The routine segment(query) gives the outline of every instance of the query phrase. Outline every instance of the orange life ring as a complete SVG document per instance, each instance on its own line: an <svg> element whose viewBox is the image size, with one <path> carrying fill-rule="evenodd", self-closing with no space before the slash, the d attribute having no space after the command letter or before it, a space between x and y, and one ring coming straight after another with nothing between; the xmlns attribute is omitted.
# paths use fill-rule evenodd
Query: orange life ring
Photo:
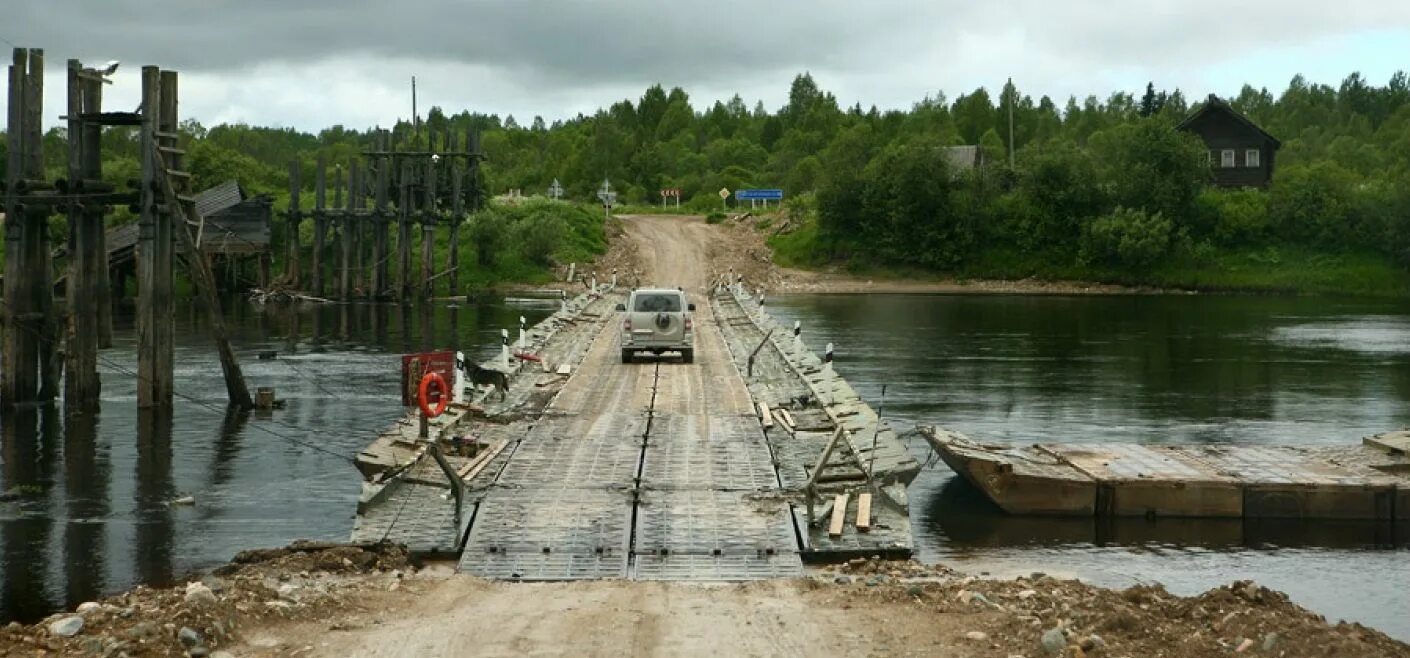
<svg viewBox="0 0 1410 658"><path fill-rule="evenodd" d="M443 377L438 372L429 372L421 379L418 390L418 400L421 411L428 418L433 418L442 414L448 406L450 397L448 387ZM430 387L433 383L437 386L438 402L433 409L428 402Z"/></svg>

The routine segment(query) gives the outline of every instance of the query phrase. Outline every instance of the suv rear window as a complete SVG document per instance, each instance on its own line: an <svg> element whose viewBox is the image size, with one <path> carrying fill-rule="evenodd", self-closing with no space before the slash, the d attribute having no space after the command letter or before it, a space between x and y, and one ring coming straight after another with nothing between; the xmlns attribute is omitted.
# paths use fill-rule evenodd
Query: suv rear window
<svg viewBox="0 0 1410 658"><path fill-rule="evenodd" d="M635 297L633 312L682 312L681 296L676 294L657 293L655 294L640 294Z"/></svg>

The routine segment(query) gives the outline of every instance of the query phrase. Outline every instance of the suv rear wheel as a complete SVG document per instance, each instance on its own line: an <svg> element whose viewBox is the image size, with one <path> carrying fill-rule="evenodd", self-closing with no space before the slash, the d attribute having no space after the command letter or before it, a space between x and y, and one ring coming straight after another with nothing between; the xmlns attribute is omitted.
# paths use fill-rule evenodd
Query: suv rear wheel
<svg viewBox="0 0 1410 658"><path fill-rule="evenodd" d="M688 364L693 363L693 348L687 348L681 350L681 355L682 363Z"/></svg>
<svg viewBox="0 0 1410 658"><path fill-rule="evenodd" d="M633 354L632 350L626 349L621 349L621 363L627 364L632 362Z"/></svg>

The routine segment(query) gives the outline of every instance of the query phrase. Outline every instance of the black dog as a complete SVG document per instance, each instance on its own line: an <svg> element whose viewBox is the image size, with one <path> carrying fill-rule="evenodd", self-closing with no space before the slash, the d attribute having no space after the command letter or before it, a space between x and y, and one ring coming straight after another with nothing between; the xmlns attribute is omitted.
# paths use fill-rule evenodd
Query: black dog
<svg viewBox="0 0 1410 658"><path fill-rule="evenodd" d="M507 375L502 371L481 367L475 363L464 359L462 354L457 354L457 366L465 376L472 386L477 387L492 385L499 393L501 401L505 400L509 386Z"/></svg>

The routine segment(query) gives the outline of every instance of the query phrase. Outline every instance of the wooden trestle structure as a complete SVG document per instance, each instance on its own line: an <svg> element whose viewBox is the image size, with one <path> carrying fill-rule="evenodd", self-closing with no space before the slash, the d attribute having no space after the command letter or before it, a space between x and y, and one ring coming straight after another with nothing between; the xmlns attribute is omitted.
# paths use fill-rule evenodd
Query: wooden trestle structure
<svg viewBox="0 0 1410 658"><path fill-rule="evenodd" d="M303 288L299 227L306 217L314 224L306 290L315 297L333 296L341 300L397 300L404 302L433 297L437 279L447 278L449 296L458 296L459 229L468 216L483 205L478 164L483 159L475 132L465 133L463 150L455 150L451 133L429 136L430 148L411 150L392 145L389 132L379 129L372 148L361 153L362 161L351 160L345 173L341 164L335 166L331 182L333 197L329 205L328 161L320 154L316 165L313 208L307 212L301 206L301 165L297 161L290 164L290 203L285 218L286 283ZM443 269L436 269L434 245L436 229L443 224L448 228L449 254ZM412 272L413 225L420 227L420 271ZM391 261L396 260L396 281L390 278ZM389 230L396 227L395 254Z"/></svg>
<svg viewBox="0 0 1410 658"><path fill-rule="evenodd" d="M111 287L108 279L105 216L114 204L127 204L139 214L137 243L138 407L152 409L171 408L173 400L174 269L178 245L206 309L223 368L231 404L246 408L253 405L228 340L207 257L198 244L203 222L189 190L190 174L182 170L183 153L178 143L178 74L151 66L142 68L142 105L138 112L103 112L100 105L108 73L69 59L67 112L68 176L50 183L45 177L42 138L44 53L42 49L15 48L9 72L9 156L5 189L4 361L0 381L0 405L11 408L53 402L62 375L67 411L96 410L101 386L97 371L98 349L111 343ZM101 179L101 130L107 126L140 126L142 178L122 190ZM48 224L51 215L67 213L69 239L64 312L56 306Z"/></svg>

